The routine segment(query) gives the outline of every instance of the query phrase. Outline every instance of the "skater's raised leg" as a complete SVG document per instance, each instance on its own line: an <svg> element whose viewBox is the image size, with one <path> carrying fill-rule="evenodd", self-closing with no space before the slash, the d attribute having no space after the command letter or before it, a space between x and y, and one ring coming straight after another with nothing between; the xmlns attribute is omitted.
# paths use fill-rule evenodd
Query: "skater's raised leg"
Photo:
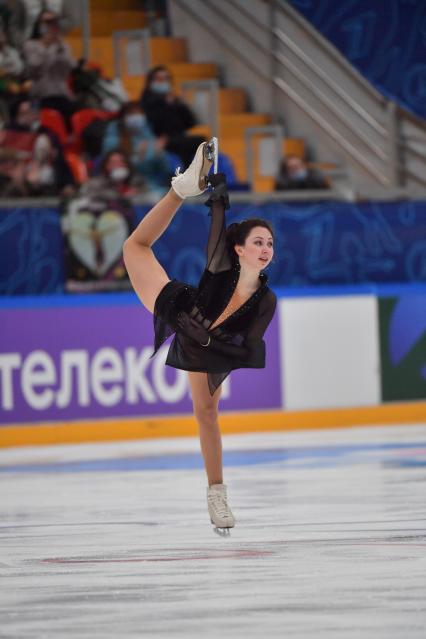
<svg viewBox="0 0 426 639"><path fill-rule="evenodd" d="M167 228L183 202L181 198L171 189L145 216L137 227L124 244L123 253L125 264L133 287L143 305L152 313L154 309L155 300L162 289L170 280L166 272L156 258L151 247Z"/></svg>
<svg viewBox="0 0 426 639"><path fill-rule="evenodd" d="M145 216L133 233L124 244L123 253L126 266L132 285L143 305L152 313L154 309L155 301L162 289L170 280L166 272L156 258L151 248L168 227L185 198L201 194L206 189L205 178L214 162L214 153L211 152L212 142L201 144L198 148L193 161L186 171L172 179L172 188Z"/></svg>

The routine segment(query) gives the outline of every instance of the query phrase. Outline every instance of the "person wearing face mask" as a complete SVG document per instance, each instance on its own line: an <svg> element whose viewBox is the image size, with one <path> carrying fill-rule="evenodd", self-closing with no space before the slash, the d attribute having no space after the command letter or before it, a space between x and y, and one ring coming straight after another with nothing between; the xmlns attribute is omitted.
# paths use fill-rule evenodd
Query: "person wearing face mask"
<svg viewBox="0 0 426 639"><path fill-rule="evenodd" d="M191 109L173 92L172 79L167 67L159 65L150 70L147 75L145 88L141 96L140 103L156 136L163 136L167 138L166 150L177 155L182 161L183 169L189 165L199 145L205 140L201 137L188 135L186 131L196 124L196 119Z"/></svg>
<svg viewBox="0 0 426 639"><path fill-rule="evenodd" d="M24 5L26 14L25 39L29 39L40 14L44 10L48 10L55 13L59 19L61 30L65 33L78 24L78 19L79 15L77 9L79 3L74 0L20 0ZM11 0L14 2L17 0Z"/></svg>
<svg viewBox="0 0 426 639"><path fill-rule="evenodd" d="M14 47L9 44L6 32L2 29L0 20L0 100L4 105L3 109L6 113L10 106L19 94L27 89L26 83L22 82L21 77L24 67L23 61L19 53Z"/></svg>
<svg viewBox="0 0 426 639"><path fill-rule="evenodd" d="M41 125L39 104L26 98L23 98L13 104L10 110L10 122L5 130L18 133L32 133L45 136L49 139L51 145L54 151L57 188L61 194L65 188L74 188L75 182L69 166L66 161L62 147L58 138L51 130Z"/></svg>
<svg viewBox="0 0 426 639"><path fill-rule="evenodd" d="M276 181L276 190L287 190L312 189L312 190L329 188L329 184L324 176L308 168L305 162L299 157L295 155L288 155L282 161L279 174Z"/></svg>
<svg viewBox="0 0 426 639"><path fill-rule="evenodd" d="M29 195L57 195L59 191L57 183L57 173L55 165L55 151L47 134L42 134L37 137L34 145L33 158L27 167L26 174L26 180L28 187Z"/></svg>
<svg viewBox="0 0 426 639"><path fill-rule="evenodd" d="M64 40L61 33L58 16L51 11L42 11L34 28L33 37L24 44L24 56L26 61L28 77L32 80L31 97L39 100L41 107L58 110L64 116L67 126L71 131L70 118L77 109L75 101L68 84L68 77L75 63L68 44Z"/></svg>
<svg viewBox="0 0 426 639"><path fill-rule="evenodd" d="M156 138L153 133L145 115L137 102L130 102L123 106L116 119L112 120L107 126L102 147L103 154L117 148L130 158L130 161L133 171L143 177L149 189L157 192L164 190L172 172L167 156L164 151L166 140L162 137Z"/></svg>
<svg viewBox="0 0 426 639"><path fill-rule="evenodd" d="M81 186L79 195L97 199L100 198L114 200L118 195L122 197L131 197L143 192L145 189L145 183L141 177L133 172L130 162L127 156L117 149L113 149L106 154L102 161L100 168L100 175L89 179L86 183Z"/></svg>

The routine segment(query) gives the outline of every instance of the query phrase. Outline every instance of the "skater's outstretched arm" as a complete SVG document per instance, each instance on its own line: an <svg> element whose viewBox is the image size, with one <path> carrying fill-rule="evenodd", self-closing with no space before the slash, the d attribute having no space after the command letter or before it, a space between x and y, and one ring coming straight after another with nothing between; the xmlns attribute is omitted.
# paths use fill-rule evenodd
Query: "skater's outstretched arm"
<svg viewBox="0 0 426 639"><path fill-rule="evenodd" d="M214 187L206 204L210 209L211 222L207 246L207 252L206 269L212 273L216 273L227 270L231 268L231 261L227 251L226 238L226 229L225 210L229 208L229 200L227 192L226 179L225 174L219 173L208 176L209 184Z"/></svg>

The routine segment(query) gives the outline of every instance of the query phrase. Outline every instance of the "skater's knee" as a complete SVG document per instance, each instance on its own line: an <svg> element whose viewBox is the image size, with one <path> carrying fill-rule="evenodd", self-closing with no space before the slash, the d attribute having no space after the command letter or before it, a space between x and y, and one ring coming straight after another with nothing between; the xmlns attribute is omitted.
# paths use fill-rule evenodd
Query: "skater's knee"
<svg viewBox="0 0 426 639"><path fill-rule="evenodd" d="M207 428L211 427L212 428L217 426L218 414L217 407L213 404L209 404L201 404L194 406L194 413L200 425Z"/></svg>

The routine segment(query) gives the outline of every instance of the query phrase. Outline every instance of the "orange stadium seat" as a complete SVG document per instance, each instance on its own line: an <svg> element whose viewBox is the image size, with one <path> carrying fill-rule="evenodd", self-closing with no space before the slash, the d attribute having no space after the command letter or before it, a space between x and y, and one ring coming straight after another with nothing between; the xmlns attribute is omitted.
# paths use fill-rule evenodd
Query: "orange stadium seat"
<svg viewBox="0 0 426 639"><path fill-rule="evenodd" d="M68 143L68 134L64 120L60 112L54 109L42 108L40 114L40 119L42 126L46 127L56 134L61 144L64 146Z"/></svg>
<svg viewBox="0 0 426 639"><path fill-rule="evenodd" d="M110 118L116 114L105 111L99 109L87 108L74 113L71 119L73 132L79 138L84 129L92 122L97 119L101 119L106 120Z"/></svg>
<svg viewBox="0 0 426 639"><path fill-rule="evenodd" d="M79 184L86 182L88 178L88 171L87 167L85 163L78 154L74 152L69 151L65 153L65 158L69 166L75 180Z"/></svg>

